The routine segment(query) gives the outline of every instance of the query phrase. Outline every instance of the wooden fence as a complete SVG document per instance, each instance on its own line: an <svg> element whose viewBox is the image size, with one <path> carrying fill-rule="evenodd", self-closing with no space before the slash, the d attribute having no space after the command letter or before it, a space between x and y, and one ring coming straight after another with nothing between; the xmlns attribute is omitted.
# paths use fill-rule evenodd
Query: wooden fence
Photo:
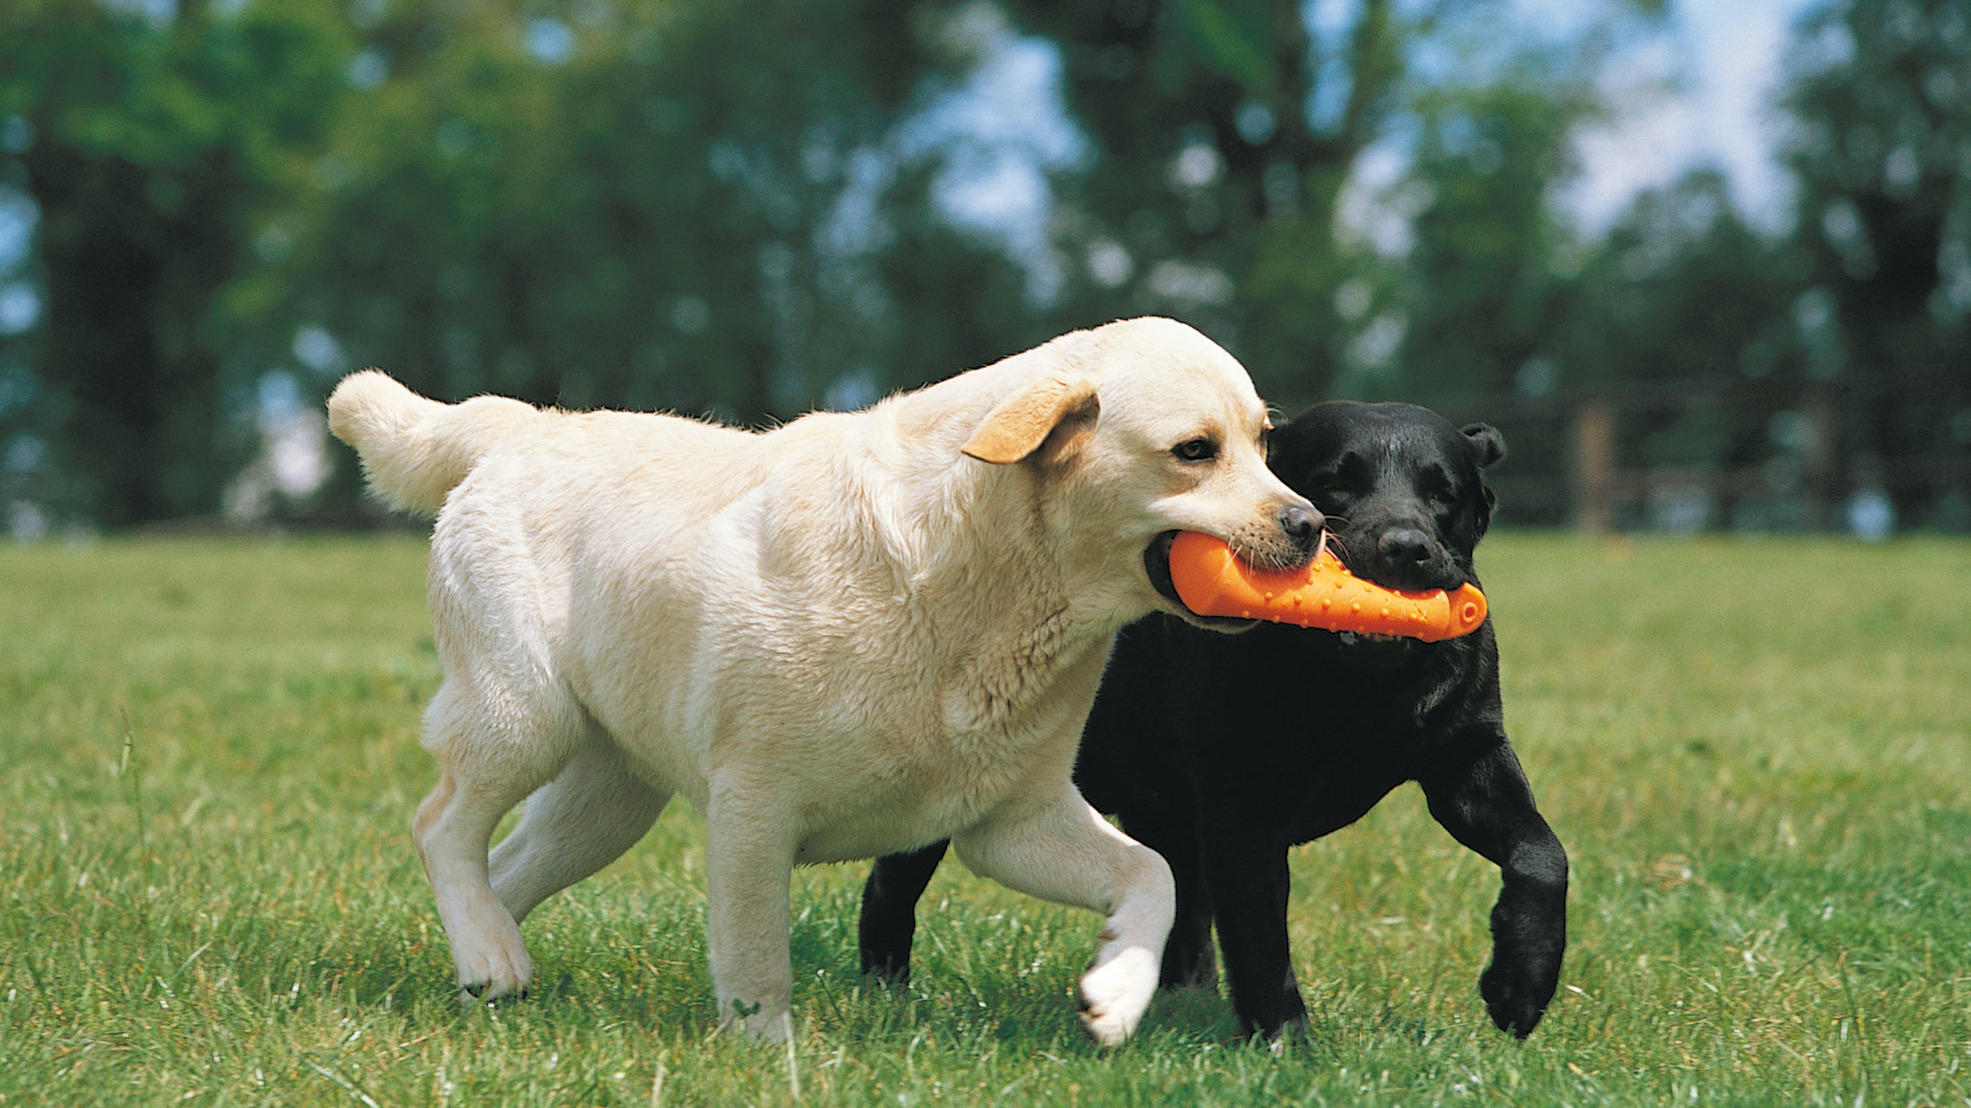
<svg viewBox="0 0 1971 1108"><path fill-rule="evenodd" d="M1971 531L1971 367L1962 380L1912 379L1875 381L1864 387L1840 382L1775 382L1727 378L1642 385L1542 397L1502 396L1439 408L1452 420L1491 422L1505 434L1509 455L1489 479L1502 498L1501 522L1524 526L1569 526L1591 533L1652 529L1688 530L1879 531L1916 527L1959 533Z"/></svg>

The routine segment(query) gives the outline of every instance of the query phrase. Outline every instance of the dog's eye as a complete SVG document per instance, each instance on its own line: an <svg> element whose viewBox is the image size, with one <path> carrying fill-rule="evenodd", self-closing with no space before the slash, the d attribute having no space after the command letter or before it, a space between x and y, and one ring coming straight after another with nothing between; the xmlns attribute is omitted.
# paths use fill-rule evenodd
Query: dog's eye
<svg viewBox="0 0 1971 1108"><path fill-rule="evenodd" d="M1217 457L1218 447L1214 440L1200 436L1180 443L1172 449L1172 455L1185 462L1205 462Z"/></svg>
<svg viewBox="0 0 1971 1108"><path fill-rule="evenodd" d="M1433 506L1444 506L1456 501L1455 490L1447 477L1440 473L1433 473L1426 476L1420 491L1424 499Z"/></svg>

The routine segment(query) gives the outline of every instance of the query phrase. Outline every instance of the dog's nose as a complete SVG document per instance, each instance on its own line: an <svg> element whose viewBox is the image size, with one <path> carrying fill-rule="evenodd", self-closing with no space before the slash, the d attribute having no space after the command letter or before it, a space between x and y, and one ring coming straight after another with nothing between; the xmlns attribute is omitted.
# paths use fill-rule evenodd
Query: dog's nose
<svg viewBox="0 0 1971 1108"><path fill-rule="evenodd" d="M1279 516L1279 524L1283 532L1298 548L1308 551L1313 550L1325 525L1325 519L1321 512L1305 501L1290 504L1283 508Z"/></svg>
<svg viewBox="0 0 1971 1108"><path fill-rule="evenodd" d="M1402 528L1386 531L1378 540L1378 551L1393 564L1417 564L1426 561L1430 557L1431 547L1429 537L1419 530Z"/></svg>

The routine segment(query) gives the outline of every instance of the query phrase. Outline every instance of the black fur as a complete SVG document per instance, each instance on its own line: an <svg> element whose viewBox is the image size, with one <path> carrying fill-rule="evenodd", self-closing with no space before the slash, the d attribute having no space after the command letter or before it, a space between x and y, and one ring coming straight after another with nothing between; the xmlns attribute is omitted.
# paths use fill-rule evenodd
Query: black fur
<svg viewBox="0 0 1971 1108"><path fill-rule="evenodd" d="M1287 849L1348 826L1406 780L1420 783L1434 818L1460 842L1501 867L1502 889L1491 914L1494 953L1478 984L1490 1016L1500 1028L1522 1038L1534 1029L1555 991L1565 942L1567 856L1540 813L1504 731L1495 640L1490 620L1471 636L1434 644L1368 639L1269 624L1228 636L1159 616L1131 625L1120 638L1084 735L1075 778L1088 800L1170 861L1177 883L1177 918L1161 967L1165 988L1214 983L1213 923L1235 1009L1245 1030L1272 1039L1305 1025L1306 1012L1291 966L1286 929ZM1471 553L1489 525L1493 499L1481 471L1505 455L1500 435L1482 423L1459 430L1425 408L1332 401L1303 411L1273 436L1271 468L1327 515L1331 543L1354 573L1392 587L1421 590L1476 582ZM946 849L941 842L916 853L880 858L866 886L859 930L863 970L892 979L907 979L915 904Z"/></svg>

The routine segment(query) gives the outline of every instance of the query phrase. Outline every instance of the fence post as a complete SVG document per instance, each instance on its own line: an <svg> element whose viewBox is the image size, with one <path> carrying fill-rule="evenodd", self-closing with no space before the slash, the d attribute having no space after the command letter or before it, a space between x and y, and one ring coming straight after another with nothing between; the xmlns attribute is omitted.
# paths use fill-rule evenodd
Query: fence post
<svg viewBox="0 0 1971 1108"><path fill-rule="evenodd" d="M1804 450L1802 475L1806 502L1806 528L1814 533L1836 530L1842 478L1836 406L1830 389L1824 386L1810 389L1802 399L1801 408L1807 423L1808 439Z"/></svg>
<svg viewBox="0 0 1971 1108"><path fill-rule="evenodd" d="M1616 470L1616 416L1614 406L1607 398L1584 398L1574 413L1573 444L1574 448L1573 467L1574 520L1577 530L1589 534L1605 534L1613 525L1613 501Z"/></svg>

